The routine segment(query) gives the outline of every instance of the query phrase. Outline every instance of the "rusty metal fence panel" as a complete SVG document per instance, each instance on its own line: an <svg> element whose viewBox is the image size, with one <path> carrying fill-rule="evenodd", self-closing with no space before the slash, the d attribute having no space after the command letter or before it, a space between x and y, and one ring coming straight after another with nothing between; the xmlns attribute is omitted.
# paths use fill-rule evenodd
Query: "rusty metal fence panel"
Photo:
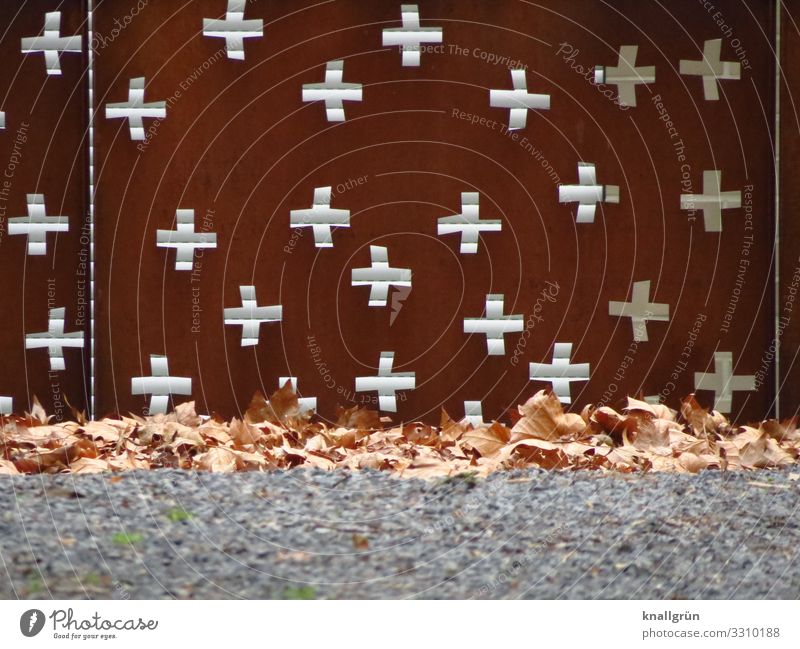
<svg viewBox="0 0 800 649"><path fill-rule="evenodd" d="M0 340L3 361L0 376L0 412L31 410L35 394L50 415L61 421L71 418L69 405L85 411L90 403L90 229L87 187L87 156L86 13L80 3L61 3L35 0L23 3L7 2L0 4L0 61L0 120L3 127L0 131L0 282L3 312ZM45 43L45 30L55 36Z"/></svg>
<svg viewBox="0 0 800 649"><path fill-rule="evenodd" d="M662 399L674 407L689 392L739 418L760 418L775 410L774 366L765 358L775 338L774 227L775 18L771 3L716 2L714 13L697 3L653 3L424 1L415 10L395 1L341 2L202 0L185 4L104 0L92 8L94 63L95 300L95 412L159 410L175 400L195 398L201 410L239 415L257 388L268 394L289 376L327 419L338 406L369 405L403 420L437 420L442 405L454 416L497 418L538 389L552 385L565 402L617 405L627 393ZM20 332L4 332L3 344L31 364L34 353L19 351ZM71 177L70 190L84 198L88 179ZM7 252L3 277L20 274ZM69 134L79 148L85 126ZM18 211L24 190L14 183ZM77 264L78 246L64 264ZM81 33L80 19L67 33Z"/></svg>

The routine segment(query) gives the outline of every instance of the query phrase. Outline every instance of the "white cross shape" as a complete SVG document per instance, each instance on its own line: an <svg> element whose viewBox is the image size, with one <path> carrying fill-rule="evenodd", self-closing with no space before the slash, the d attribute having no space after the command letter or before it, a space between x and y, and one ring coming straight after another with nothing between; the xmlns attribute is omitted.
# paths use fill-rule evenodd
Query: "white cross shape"
<svg viewBox="0 0 800 649"><path fill-rule="evenodd" d="M27 255L45 255L47 248L46 236L50 232L69 232L68 216L46 216L45 199L44 194L27 194L28 217L13 217L8 220L8 235L27 235Z"/></svg>
<svg viewBox="0 0 800 649"><path fill-rule="evenodd" d="M479 215L479 192L461 192L461 205L462 213L454 216L438 218L438 227L437 231L439 235L461 233L460 254L472 254L477 253L480 233L486 231L501 231L503 223L499 220L480 220Z"/></svg>
<svg viewBox="0 0 800 649"><path fill-rule="evenodd" d="M486 425L483 419L481 401L464 401L464 405L465 415L464 419L475 428Z"/></svg>
<svg viewBox="0 0 800 649"><path fill-rule="evenodd" d="M669 305L662 303L649 303L650 280L634 282L633 286L631 302L609 301L609 316L631 317L634 341L639 342L648 341L648 334L646 324L648 320L665 322L669 320Z"/></svg>
<svg viewBox="0 0 800 649"><path fill-rule="evenodd" d="M39 333L25 334L25 349L48 348L50 367L51 371L60 371L65 369L65 360L63 354L63 348L84 348L84 332L79 331L65 334L65 308L50 308L48 318L48 331Z"/></svg>
<svg viewBox="0 0 800 649"><path fill-rule="evenodd" d="M522 332L524 325L522 315L503 315L504 305L504 294L486 294L486 317L464 319L464 333L481 333L487 335L487 345L488 355L505 355L504 337L505 333Z"/></svg>
<svg viewBox="0 0 800 649"><path fill-rule="evenodd" d="M167 356L151 355L150 359L152 375L147 377L132 377L131 382L131 395L150 395L149 414L166 414L170 395L191 395L192 389L192 379L187 377L174 377L169 375Z"/></svg>
<svg viewBox="0 0 800 649"><path fill-rule="evenodd" d="M331 229L335 227L350 227L350 211L342 209L332 209L330 205L332 198L332 186L315 188L312 206L310 209L299 209L290 211L290 227L313 227L315 247L324 248L333 247L332 234Z"/></svg>
<svg viewBox="0 0 800 649"><path fill-rule="evenodd" d="M351 282L352 286L370 286L369 306L387 307L389 286L403 287L411 287L412 277L412 270L404 268L393 268L389 265L387 248L380 246L370 246L371 267L352 269Z"/></svg>
<svg viewBox="0 0 800 649"><path fill-rule="evenodd" d="M719 80L739 80L741 76L741 63L731 61L721 61L721 51L722 39L713 39L704 41L703 60L680 60L680 74L701 76L703 81L704 95L705 100L719 100Z"/></svg>
<svg viewBox="0 0 800 649"><path fill-rule="evenodd" d="M298 396L298 406L300 413L311 411L316 411L317 407L317 397L307 397L303 398ZM292 390L297 394L297 389L298 379L295 377L279 377L279 388L283 388L287 382L291 383Z"/></svg>
<svg viewBox="0 0 800 649"><path fill-rule="evenodd" d="M603 202L613 204L618 204L620 200L619 186L598 184L596 178L596 168L594 163L578 162L579 185L559 185L559 202L563 203L578 202L576 223L594 223L597 202Z"/></svg>
<svg viewBox="0 0 800 649"><path fill-rule="evenodd" d="M751 375L733 375L733 357L732 352L714 352L715 370L714 374L695 372L695 390L712 390L715 394L715 409L724 414L731 413L733 391L755 391L755 377Z"/></svg>
<svg viewBox="0 0 800 649"><path fill-rule="evenodd" d="M553 390L560 402L567 404L571 403L570 388L570 383L574 381L588 381L590 376L590 367L589 363L570 364L570 358L572 350L572 343L555 343L554 349L553 360L552 364L536 363L530 363L530 380L551 382Z"/></svg>
<svg viewBox="0 0 800 649"><path fill-rule="evenodd" d="M13 397L8 397L0 396L0 415L8 415L12 414L13 410Z"/></svg>
<svg viewBox="0 0 800 649"><path fill-rule="evenodd" d="M240 286L240 291L242 307L224 308L224 325L242 325L242 331L241 346L256 346L259 341L260 325L263 323L278 322L282 321L282 305L264 306L257 306L255 286Z"/></svg>
<svg viewBox="0 0 800 649"><path fill-rule="evenodd" d="M621 46L619 52L618 65L614 67L600 66L595 66L595 82L599 84L611 84L617 86L618 102L620 106L636 107L637 103L636 96L636 85L653 83L655 79L655 66L634 67L639 46Z"/></svg>
<svg viewBox="0 0 800 649"><path fill-rule="evenodd" d="M325 101L326 114L328 122L340 122L345 120L343 101L362 101L362 84L350 83L343 83L343 60L329 61L326 66L325 81L321 83L306 84L302 85L302 102Z"/></svg>
<svg viewBox="0 0 800 649"><path fill-rule="evenodd" d="M526 73L524 69L511 70L513 90L490 89L490 106L497 108L510 108L509 129L514 131L526 127L528 109L550 110L550 95L527 93Z"/></svg>
<svg viewBox="0 0 800 649"><path fill-rule="evenodd" d="M60 58L60 52L78 53L82 52L82 39L81 35L61 37L60 33L61 23L61 11L46 12L43 35L21 38L21 50L23 54L43 52L46 65L47 75L61 75Z"/></svg>
<svg viewBox="0 0 800 649"><path fill-rule="evenodd" d="M176 220L177 226L175 231L157 229L157 247L166 248L176 248L175 270L181 271L192 270L194 261L194 249L212 249L216 248L217 235L212 232L196 232L194 224L195 218L193 209L177 209L176 214Z"/></svg>
<svg viewBox="0 0 800 649"><path fill-rule="evenodd" d="M703 175L703 194L682 194L680 198L681 210L688 210L703 209L705 232L722 232L722 210L741 208L741 191L721 191L721 170L704 170Z"/></svg>
<svg viewBox="0 0 800 649"><path fill-rule="evenodd" d="M263 37L263 20L259 19L244 20L244 15L246 0L228 0L225 19L203 19L203 35L207 37L219 37L225 39L228 59L245 60L244 45L244 38Z"/></svg>
<svg viewBox="0 0 800 649"><path fill-rule="evenodd" d="M145 139L145 134L143 118L165 119L166 115L166 101L144 103L145 77L130 78L129 85L129 96L126 102L106 104L106 119L127 118L129 122L131 140L138 141Z"/></svg>
<svg viewBox="0 0 800 649"><path fill-rule="evenodd" d="M392 373L392 369L394 358L394 352L382 352L380 356L378 372L377 376L355 377L355 392L377 391L379 396L379 408L384 411L391 412L397 412L396 392L403 390L413 390L415 386L415 372Z"/></svg>
<svg viewBox="0 0 800 649"><path fill-rule="evenodd" d="M441 27L420 27L420 22L418 5L412 4L401 5L402 27L398 28L384 28L382 34L382 46L400 46L402 51L402 65L408 67L416 67L420 65L420 47L422 43L441 43L443 39L443 31Z"/></svg>

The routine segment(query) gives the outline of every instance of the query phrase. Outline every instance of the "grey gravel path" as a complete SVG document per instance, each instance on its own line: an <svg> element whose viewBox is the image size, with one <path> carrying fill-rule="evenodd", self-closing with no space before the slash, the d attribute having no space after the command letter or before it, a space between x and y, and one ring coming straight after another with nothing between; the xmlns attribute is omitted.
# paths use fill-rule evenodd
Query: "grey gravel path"
<svg viewBox="0 0 800 649"><path fill-rule="evenodd" d="M431 482L399 480L380 473L328 473L300 470L283 473L222 475L163 470L120 475L0 477L0 598L520 598L797 598L800 594L800 483L787 472L633 476L531 471L496 474L485 481L467 477Z"/></svg>

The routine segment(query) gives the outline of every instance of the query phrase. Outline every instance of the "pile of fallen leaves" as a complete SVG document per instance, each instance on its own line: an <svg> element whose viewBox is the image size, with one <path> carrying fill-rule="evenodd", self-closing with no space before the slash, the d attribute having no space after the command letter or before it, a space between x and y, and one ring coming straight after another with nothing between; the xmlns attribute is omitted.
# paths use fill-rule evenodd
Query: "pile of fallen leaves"
<svg viewBox="0 0 800 649"><path fill-rule="evenodd" d="M143 418L134 416L88 421L77 412L73 422L52 424L39 404L25 417L3 417L0 432L0 474L81 473L162 468L196 469L215 472L258 471L304 467L384 470L403 477L436 477L470 472L481 476L499 470L533 467L570 470L587 469L626 472L666 471L695 473L705 469L730 470L779 467L796 463L800 449L800 433L793 422L765 421L756 426L735 426L719 413L701 408L692 395L683 401L680 412L631 398L621 413L607 407L586 407L581 414L565 413L554 394L541 390L520 407L512 427L499 422L476 426L452 419L443 411L440 427L419 423L392 426L390 420L363 408L340 409L336 425L323 423L300 411L296 396L288 383L268 399L257 393L243 419L225 421L218 417L199 417L192 402L181 404L173 413Z"/></svg>

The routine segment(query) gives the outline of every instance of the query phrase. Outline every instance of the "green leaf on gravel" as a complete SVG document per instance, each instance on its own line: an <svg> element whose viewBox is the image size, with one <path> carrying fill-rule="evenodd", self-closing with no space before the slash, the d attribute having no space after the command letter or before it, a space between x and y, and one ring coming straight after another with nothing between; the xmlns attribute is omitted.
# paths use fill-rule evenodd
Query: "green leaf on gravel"
<svg viewBox="0 0 800 649"><path fill-rule="evenodd" d="M181 522L193 519L195 515L181 507L177 507L175 508L171 509L166 513L166 517L173 522Z"/></svg>
<svg viewBox="0 0 800 649"><path fill-rule="evenodd" d="M310 586L288 586L283 593L283 599L290 600L312 600L316 599L316 592L314 588Z"/></svg>
<svg viewBox="0 0 800 649"><path fill-rule="evenodd" d="M120 532L115 534L112 538L112 542L119 545L132 545L141 542L143 539L143 535L135 532L131 533Z"/></svg>
<svg viewBox="0 0 800 649"><path fill-rule="evenodd" d="M31 577L27 583L27 590L29 595L34 595L40 593L44 590L44 584L43 580L39 577Z"/></svg>

